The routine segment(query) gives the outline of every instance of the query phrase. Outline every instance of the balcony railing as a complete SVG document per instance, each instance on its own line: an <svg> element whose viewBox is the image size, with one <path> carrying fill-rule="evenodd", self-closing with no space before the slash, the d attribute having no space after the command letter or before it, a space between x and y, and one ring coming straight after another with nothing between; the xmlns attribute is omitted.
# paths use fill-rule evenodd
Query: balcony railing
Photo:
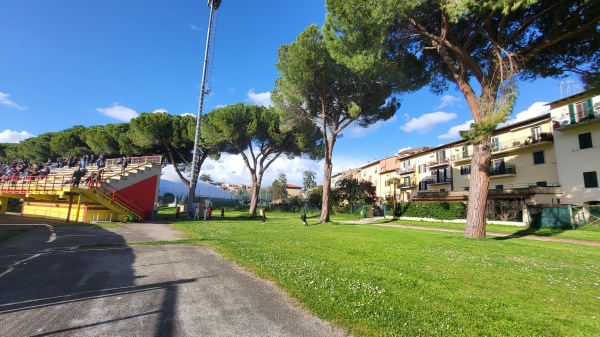
<svg viewBox="0 0 600 337"><path fill-rule="evenodd" d="M452 182L450 177L443 177L439 179L430 178L425 180L426 183L429 184L443 184Z"/></svg>
<svg viewBox="0 0 600 337"><path fill-rule="evenodd" d="M516 174L516 166L513 164L505 164L501 166L496 168L497 167L491 167L490 170L490 176L502 175L509 174Z"/></svg>
<svg viewBox="0 0 600 337"><path fill-rule="evenodd" d="M410 166L408 167L401 167L397 169L396 173L399 174L404 174L413 173L415 170L415 166Z"/></svg>
<svg viewBox="0 0 600 337"><path fill-rule="evenodd" d="M553 130L558 130L566 127L583 123L593 120L597 120L600 119L600 107L591 107L585 114L581 115L576 114L573 118L568 114L558 117L552 119L553 126Z"/></svg>
<svg viewBox="0 0 600 337"><path fill-rule="evenodd" d="M434 161L432 161L427 164L427 167L430 169L441 166L448 165L450 161L449 158L443 158L445 159L441 159Z"/></svg>
<svg viewBox="0 0 600 337"><path fill-rule="evenodd" d="M492 153L513 150L520 148L526 147L535 144L545 142L553 141L553 135L550 133L542 133L536 137L529 136L527 137L516 138L506 141L498 143L492 143ZM473 152L465 152L453 155L452 156L452 161L458 161L471 158Z"/></svg>
<svg viewBox="0 0 600 337"><path fill-rule="evenodd" d="M451 160L453 161L457 161L465 159L467 159L471 158L472 154L472 152L462 152L464 153L455 154L451 156Z"/></svg>

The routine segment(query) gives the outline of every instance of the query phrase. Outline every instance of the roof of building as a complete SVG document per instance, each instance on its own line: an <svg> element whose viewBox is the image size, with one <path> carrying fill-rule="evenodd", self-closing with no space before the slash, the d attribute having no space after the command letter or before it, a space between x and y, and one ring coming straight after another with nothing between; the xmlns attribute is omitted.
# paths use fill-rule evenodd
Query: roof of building
<svg viewBox="0 0 600 337"><path fill-rule="evenodd" d="M587 97L591 97L600 94L600 88L591 88L593 89L586 90L560 99L546 104L546 105L551 107L552 108L553 108L560 105L567 104L571 102L575 102Z"/></svg>
<svg viewBox="0 0 600 337"><path fill-rule="evenodd" d="M286 188L291 189L301 189L302 187L297 185L291 184L288 183L286 186Z"/></svg>

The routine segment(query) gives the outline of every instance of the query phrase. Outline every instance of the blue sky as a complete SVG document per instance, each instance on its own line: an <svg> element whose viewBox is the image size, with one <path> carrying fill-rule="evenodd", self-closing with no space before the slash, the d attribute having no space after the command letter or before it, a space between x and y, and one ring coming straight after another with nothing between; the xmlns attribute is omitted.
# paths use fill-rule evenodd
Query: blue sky
<svg viewBox="0 0 600 337"><path fill-rule="evenodd" d="M84 0L3 0L0 15L0 103L0 142L15 142L47 132L58 131L77 125L89 126L125 122L140 113L162 110L172 114L196 114L209 12L205 0ZM325 17L325 0L256 1L223 0L219 10L211 81L212 93L205 97L204 114L217 107L239 102L269 104L269 94L278 75L275 67L279 45L291 43L311 22L321 26ZM406 147L435 146L456 140L458 127L468 125L471 115L463 96L452 88L441 96L431 94L427 89L402 97L402 107L392 119L366 128L350 127L336 144L334 151L334 172L364 165L368 162L390 156ZM522 84L512 118L536 115L547 109L538 102L549 102L560 98L560 81L548 79ZM220 161L207 162L201 170L217 180L232 183L249 183L250 179L239 157L224 155ZM282 160L273 164L264 178L263 186L270 185L278 173L286 173L289 182L301 185L303 171L314 170L320 182L323 164L300 159ZM164 177L175 179L169 171Z"/></svg>

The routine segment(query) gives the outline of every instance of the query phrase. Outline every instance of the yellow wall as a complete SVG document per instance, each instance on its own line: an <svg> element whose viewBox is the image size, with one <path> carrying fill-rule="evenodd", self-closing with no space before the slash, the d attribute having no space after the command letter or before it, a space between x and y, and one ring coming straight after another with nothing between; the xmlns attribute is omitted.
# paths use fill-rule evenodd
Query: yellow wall
<svg viewBox="0 0 600 337"><path fill-rule="evenodd" d="M70 223L71 222L111 221L111 217L113 221L118 220L116 213L111 211L100 205L83 201L79 205L79 210L77 196L74 196L72 203L69 207L69 201L45 201L41 200L29 201L25 201L23 204L22 214L35 217L61 219L67 219L67 214Z"/></svg>

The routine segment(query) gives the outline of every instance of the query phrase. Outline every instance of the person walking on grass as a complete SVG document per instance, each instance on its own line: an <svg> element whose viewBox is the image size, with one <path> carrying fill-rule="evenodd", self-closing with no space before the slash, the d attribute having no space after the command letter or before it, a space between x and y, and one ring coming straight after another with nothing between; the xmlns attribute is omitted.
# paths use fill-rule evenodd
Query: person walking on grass
<svg viewBox="0 0 600 337"><path fill-rule="evenodd" d="M265 224L266 219L265 214L265 210L263 209L261 209L259 213L259 214L261 218L262 224Z"/></svg>
<svg viewBox="0 0 600 337"><path fill-rule="evenodd" d="M307 219L305 211L304 210L301 216L301 219L304 225L304 226L308 226L307 222L306 218Z"/></svg>
<svg viewBox="0 0 600 337"><path fill-rule="evenodd" d="M199 214L200 210L199 206L196 206L195 208L194 215L194 219L199 219Z"/></svg>

